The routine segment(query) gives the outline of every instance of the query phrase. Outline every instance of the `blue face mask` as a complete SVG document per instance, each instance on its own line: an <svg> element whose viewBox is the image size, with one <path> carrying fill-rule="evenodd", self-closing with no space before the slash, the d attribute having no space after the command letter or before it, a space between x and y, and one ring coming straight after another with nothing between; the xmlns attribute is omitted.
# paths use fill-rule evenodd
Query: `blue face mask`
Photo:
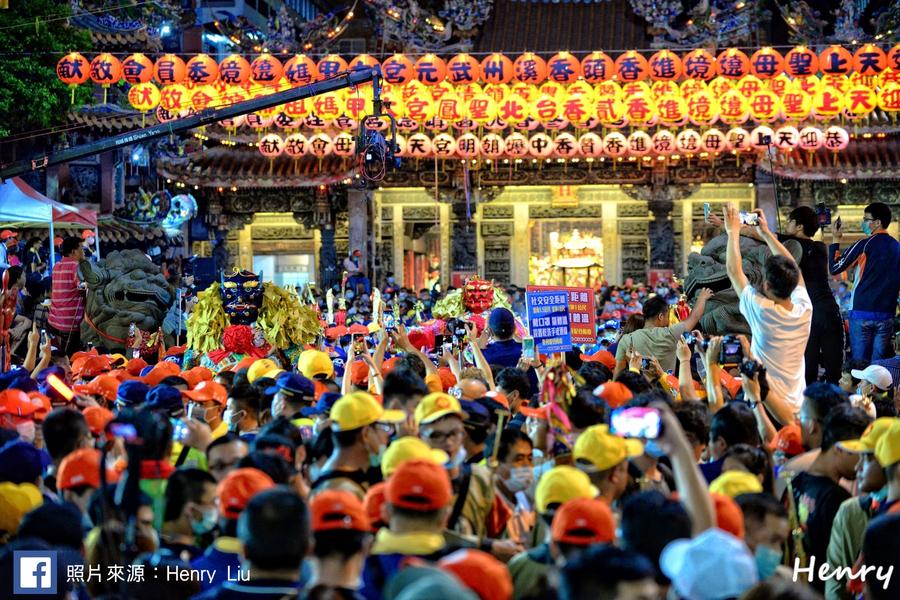
<svg viewBox="0 0 900 600"><path fill-rule="evenodd" d="M782 559L782 553L781 549L776 549L764 544L757 545L755 553L755 560L760 580L764 580L774 575L777 568L781 563Z"/></svg>
<svg viewBox="0 0 900 600"><path fill-rule="evenodd" d="M653 458L658 459L666 455L666 453L659 445L655 440L649 440L644 443L644 450L647 455Z"/></svg>
<svg viewBox="0 0 900 600"><path fill-rule="evenodd" d="M861 227L864 234L868 236L872 235L872 231L870 221L864 220L862 223Z"/></svg>

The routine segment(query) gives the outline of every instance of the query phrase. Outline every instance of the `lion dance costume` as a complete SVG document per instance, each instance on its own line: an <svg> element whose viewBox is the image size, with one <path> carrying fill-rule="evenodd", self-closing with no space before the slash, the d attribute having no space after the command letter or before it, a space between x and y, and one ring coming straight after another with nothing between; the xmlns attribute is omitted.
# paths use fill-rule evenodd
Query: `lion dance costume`
<svg viewBox="0 0 900 600"><path fill-rule="evenodd" d="M263 283L262 276L246 271L235 271L230 276L222 276L220 283L215 283L198 295L198 300L187 322L187 351L185 357L185 364L200 364L216 371L228 368L246 357L271 358L284 367L295 363L304 345L313 342L320 329L317 312L313 307L302 304L297 294L271 283Z"/></svg>

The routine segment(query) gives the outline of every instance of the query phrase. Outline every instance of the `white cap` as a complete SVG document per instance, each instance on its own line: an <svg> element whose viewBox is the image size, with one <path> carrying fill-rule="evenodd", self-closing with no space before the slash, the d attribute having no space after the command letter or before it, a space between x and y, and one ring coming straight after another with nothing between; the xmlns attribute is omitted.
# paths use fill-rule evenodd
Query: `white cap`
<svg viewBox="0 0 900 600"><path fill-rule="evenodd" d="M851 370L851 374L854 378L866 381L874 385L881 390L885 391L891 389L893 384L893 379L890 371L885 367L878 365L871 365L862 370Z"/></svg>
<svg viewBox="0 0 900 600"><path fill-rule="evenodd" d="M660 557L660 567L664 574L671 580L675 590L683 600L720 600L739 597L758 582L758 572L754 557L742 540L720 529L712 528L692 539L679 539L667 544Z"/></svg>

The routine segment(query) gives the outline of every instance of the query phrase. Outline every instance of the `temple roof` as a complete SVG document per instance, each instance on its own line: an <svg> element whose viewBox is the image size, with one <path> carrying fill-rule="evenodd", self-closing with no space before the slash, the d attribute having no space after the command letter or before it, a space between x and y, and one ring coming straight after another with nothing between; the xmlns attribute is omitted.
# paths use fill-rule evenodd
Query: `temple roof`
<svg viewBox="0 0 900 600"><path fill-rule="evenodd" d="M515 2L511 0L495 0L492 16L484 25L475 49L480 52L516 52L529 51L554 53L561 50L578 51L640 49L649 48L651 39L646 32L646 23L631 10L628 0L611 0L607 2L585 4L581 3L545 3Z"/></svg>

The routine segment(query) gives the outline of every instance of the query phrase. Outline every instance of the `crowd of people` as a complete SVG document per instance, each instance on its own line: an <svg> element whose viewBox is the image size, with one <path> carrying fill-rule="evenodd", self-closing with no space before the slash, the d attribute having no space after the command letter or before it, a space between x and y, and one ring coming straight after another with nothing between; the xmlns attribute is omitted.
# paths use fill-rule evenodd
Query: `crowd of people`
<svg viewBox="0 0 900 600"><path fill-rule="evenodd" d="M893 335L900 280L900 247L888 233L890 208L877 202L865 208L865 239L841 250L841 222L836 218L832 247L814 241L810 210L794 210L782 235L772 232L760 210L756 229L742 228L739 212L729 205L720 220L728 237L727 274L752 335L711 337L696 329L712 291L701 290L692 308L679 315L676 283L598 287L598 343L580 351L531 355L517 325L525 290L509 289L511 305L459 323L466 332L446 347L415 333L414 326L442 295L439 289L407 290L388 280L380 290L386 303L400 305L403 318L368 335L323 335L291 365L252 355L222 370L183 364L184 347L171 348L159 361L75 345L59 332L79 324L81 240L63 243L53 279L50 335L31 325L0 384L0 589L8 596L21 579L17 552L54 552L56 591L39 597L77 598L471 599L796 600L900 597L900 543L900 379ZM742 267L740 235L754 235L771 249L760 286L751 286ZM347 324L374 320L367 282L357 279L344 299ZM847 336L831 291L831 278L853 268ZM782 243L786 236L802 240L799 264Z"/></svg>

